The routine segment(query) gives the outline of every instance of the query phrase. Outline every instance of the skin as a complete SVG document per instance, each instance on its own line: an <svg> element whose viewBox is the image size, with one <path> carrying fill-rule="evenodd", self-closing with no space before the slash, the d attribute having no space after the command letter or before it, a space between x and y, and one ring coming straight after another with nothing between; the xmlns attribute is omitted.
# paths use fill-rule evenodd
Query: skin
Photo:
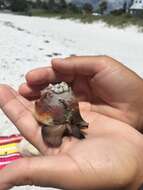
<svg viewBox="0 0 143 190"><path fill-rule="evenodd" d="M60 81L64 81L70 83L76 95L79 96L79 100L84 100L90 102L92 106L92 110L100 114L111 117L115 119L120 120L130 125L139 130L143 130L143 107L142 109L143 101L142 95L143 91L142 79L135 73L123 65L119 62L110 57L106 56L89 56L81 57L75 56L64 59L56 59L52 60L52 67L39 68L34 70L30 72L26 75L27 83L22 85L19 90L20 94L27 98L32 99L37 98L39 95L40 89L46 86L51 82L54 83Z"/></svg>
<svg viewBox="0 0 143 190"><path fill-rule="evenodd" d="M19 90L20 94L9 87L4 85L0 85L0 106L4 112L11 120L19 130L24 137L28 140L40 151L42 155L38 157L24 158L11 164L4 169L0 171L0 190L4 190L16 185L32 184L49 187L55 187L70 190L93 190L116 190L137 190L141 185L143 181L142 165L143 155L143 135L135 129L141 130L142 126L142 121L141 117L142 111L141 107L142 101L142 90L143 82L141 78L121 64L109 57L72 57L62 60L53 60L52 64L52 68L37 69L27 74L27 83L21 86ZM39 90L50 82L56 82L62 80L70 83L80 100L84 100L86 102L80 102L80 110L83 117L89 124L89 128L85 130L87 134L87 138L83 141L73 138L64 138L63 142L60 148L52 149L45 146L41 136L41 130L31 112L33 104L26 98L33 99L39 96ZM20 95L21 93L26 99ZM29 128L31 132L29 134Z"/></svg>

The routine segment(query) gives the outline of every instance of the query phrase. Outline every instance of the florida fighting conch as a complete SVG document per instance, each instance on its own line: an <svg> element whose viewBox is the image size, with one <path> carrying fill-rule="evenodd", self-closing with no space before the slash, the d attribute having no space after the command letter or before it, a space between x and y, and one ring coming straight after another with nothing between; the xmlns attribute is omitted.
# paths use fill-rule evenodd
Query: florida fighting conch
<svg viewBox="0 0 143 190"><path fill-rule="evenodd" d="M37 100L35 102L35 109L34 114L33 114L38 123L41 128L41 132L43 139L44 143L49 147L59 147L62 143L64 136L72 136L79 139L84 139L86 135L83 131L83 129L88 127L88 125L82 118L79 111L79 105L77 99L74 94L71 88L72 87L69 87L67 83L63 82L61 82L61 83L53 85L51 84L43 90L41 92L41 97ZM19 149L22 154L26 156L35 155L36 155L40 154L36 148L32 146L29 142L24 139L19 145Z"/></svg>

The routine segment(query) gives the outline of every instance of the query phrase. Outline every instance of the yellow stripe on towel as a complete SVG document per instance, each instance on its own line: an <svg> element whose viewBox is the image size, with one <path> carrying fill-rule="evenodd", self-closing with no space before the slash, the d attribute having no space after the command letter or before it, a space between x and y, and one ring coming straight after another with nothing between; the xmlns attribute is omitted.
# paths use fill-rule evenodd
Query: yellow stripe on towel
<svg viewBox="0 0 143 190"><path fill-rule="evenodd" d="M18 152L17 145L19 143L10 143L12 144L0 145L0 156L2 156L10 154L17 153Z"/></svg>

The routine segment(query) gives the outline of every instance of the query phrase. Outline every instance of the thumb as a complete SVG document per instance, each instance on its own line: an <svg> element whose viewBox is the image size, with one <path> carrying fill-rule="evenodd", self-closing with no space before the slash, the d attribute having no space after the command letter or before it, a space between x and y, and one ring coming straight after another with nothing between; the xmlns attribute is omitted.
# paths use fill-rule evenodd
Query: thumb
<svg viewBox="0 0 143 190"><path fill-rule="evenodd" d="M5 190L9 189L14 186L27 185L34 185L39 186L52 187L66 189L72 189L74 184L77 179L75 176L77 168L75 164L69 156L63 156L59 155L61 156L52 156L24 158L15 162L14 162L8 166L4 169L0 171L1 176L0 181L0 190Z"/></svg>
<svg viewBox="0 0 143 190"><path fill-rule="evenodd" d="M71 74L86 75L91 76L102 71L108 67L112 68L113 67L119 67L123 66L122 64L110 57L106 56L73 56L63 59L53 59L52 62L52 66L54 69L55 70L61 73L68 74L73 75Z"/></svg>

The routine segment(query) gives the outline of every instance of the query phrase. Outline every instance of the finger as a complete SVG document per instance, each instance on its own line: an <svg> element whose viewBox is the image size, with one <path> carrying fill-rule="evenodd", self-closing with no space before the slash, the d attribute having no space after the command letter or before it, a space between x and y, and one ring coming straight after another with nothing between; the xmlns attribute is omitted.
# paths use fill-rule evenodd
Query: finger
<svg viewBox="0 0 143 190"><path fill-rule="evenodd" d="M32 103L31 103L16 93L17 92L13 90L8 86L4 85L0 85L0 107L3 111L14 124L23 136L35 146L42 152L43 152L48 149L47 148L42 139L41 134L41 130L38 124L34 118L32 114Z"/></svg>
<svg viewBox="0 0 143 190"><path fill-rule="evenodd" d="M27 84L26 83L22 84L19 88L19 93L23 96L29 100L34 100L39 98L41 93L40 92L40 91L47 86L44 85L30 86Z"/></svg>
<svg viewBox="0 0 143 190"><path fill-rule="evenodd" d="M103 55L105 56L74 56L68 57L64 59L53 59L52 61L52 65L53 69L61 74L71 75L73 80L74 78L73 74L74 75L78 74L76 75L92 76L95 74L97 74L105 70L109 70L107 71L110 72L121 69L122 70L131 74L131 73L137 76L138 78L137 74L126 66L121 63L113 58L109 56Z"/></svg>
<svg viewBox="0 0 143 190"><path fill-rule="evenodd" d="M0 172L2 177L1 179L0 177L0 189L9 189L13 186L28 185L33 185L49 187L53 187L63 189L67 189L65 188L72 189L74 186L74 182L77 180L75 176L75 173L77 173L77 169L75 164L68 156L60 155L61 156L56 156L25 158L17 161L11 164L4 169Z"/></svg>
<svg viewBox="0 0 143 190"><path fill-rule="evenodd" d="M107 56L77 56L73 57L69 57L65 59L53 59L52 61L52 65L53 67L57 72L69 74L71 75L76 74L80 75L91 76L105 69L110 66L111 62L113 66L117 65L116 66L118 65L115 60Z"/></svg>
<svg viewBox="0 0 143 190"><path fill-rule="evenodd" d="M81 75L88 76L92 76L104 70L109 68L109 69L113 70L117 67L124 67L122 64L110 57L106 56L74 56L64 59L53 59L52 62L52 67L45 67L33 70L27 73L26 78L28 85L32 86L33 85L39 85L44 84L48 85L50 83L54 83L58 82L63 81L70 83L73 82L74 78L76 74Z"/></svg>
<svg viewBox="0 0 143 190"><path fill-rule="evenodd" d="M65 74L66 75L64 75L54 71L51 67L42 67L44 68L39 68L31 71L27 73L26 78L28 85L30 85L32 87L34 85L39 85L43 84L48 85L50 83L55 83L60 81L64 81L68 82L71 81L71 77L73 77Z"/></svg>
<svg viewBox="0 0 143 190"><path fill-rule="evenodd" d="M75 56L77 57L71 57L64 59L53 59L52 64L53 68L49 67L47 67L36 69L31 71L26 75L27 85L28 86L23 87L23 85L20 89L20 93L26 97L30 98L33 97L39 93L39 89L37 88L35 92L35 86L46 85L46 86L50 83L55 83L60 81L64 81L69 83L73 81L74 80L74 76L76 73L82 75L91 75L91 76L97 72L104 69L108 66L107 61L109 62L109 58L105 58L105 56L87 56L79 57Z"/></svg>

